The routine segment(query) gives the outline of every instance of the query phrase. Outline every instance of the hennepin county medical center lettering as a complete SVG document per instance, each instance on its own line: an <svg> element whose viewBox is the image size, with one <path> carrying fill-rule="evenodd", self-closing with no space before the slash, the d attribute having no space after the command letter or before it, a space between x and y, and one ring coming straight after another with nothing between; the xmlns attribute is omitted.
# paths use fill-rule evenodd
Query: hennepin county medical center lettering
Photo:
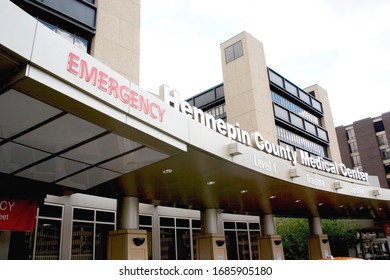
<svg viewBox="0 0 390 280"><path fill-rule="evenodd" d="M302 165L329 173L336 174L363 181L368 181L368 174L359 170L347 168L343 163L338 163L327 160L319 156L315 157L306 152L300 150L299 153L287 146L283 146L271 142L264 138L259 131L250 133L240 128L238 122L234 125L226 122L221 119L216 119L213 115L206 113L185 101L180 101L178 93L173 91L165 90L163 96L164 102L197 122L218 133L232 140L255 148L259 150L288 161L295 166L298 162ZM102 70L88 63L88 61L71 52L68 57L67 66L67 71L97 88L102 92L107 94L112 97L120 100L123 104L128 104L133 108L143 112L159 122L163 122L166 109L142 94L131 89L125 84L120 84L116 78L110 76Z"/></svg>

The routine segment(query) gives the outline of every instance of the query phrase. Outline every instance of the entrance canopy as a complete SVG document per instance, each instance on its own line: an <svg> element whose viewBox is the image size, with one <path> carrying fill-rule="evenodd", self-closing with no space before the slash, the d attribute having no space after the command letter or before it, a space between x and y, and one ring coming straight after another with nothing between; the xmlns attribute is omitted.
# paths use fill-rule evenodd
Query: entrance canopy
<svg viewBox="0 0 390 280"><path fill-rule="evenodd" d="M156 96L139 88L108 67L64 40L10 3L5 3L0 12L0 24L13 27L0 29L0 75L1 79L0 100L0 174L2 181L0 195L9 194L15 195L35 188L46 193L86 192L98 195L115 197L119 194L138 197L140 202L197 209L216 208L235 213L275 214L293 216L304 216L374 218L384 219L389 216L390 202L390 191L372 186L367 181L354 179L298 164L232 140L190 118L185 114L173 108Z"/></svg>

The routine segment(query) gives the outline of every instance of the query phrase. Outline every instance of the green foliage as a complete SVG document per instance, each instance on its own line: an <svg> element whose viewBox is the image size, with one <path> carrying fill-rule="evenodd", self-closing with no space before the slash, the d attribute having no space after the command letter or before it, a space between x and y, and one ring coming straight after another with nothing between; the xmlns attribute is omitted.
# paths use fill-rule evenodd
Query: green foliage
<svg viewBox="0 0 390 280"><path fill-rule="evenodd" d="M309 258L308 253L308 237L310 233L309 226L309 220L302 218L276 218L276 223L277 233L281 235L284 252L286 260L304 260ZM322 220L322 225L324 234L327 234L329 239L332 253L333 256L348 256L348 248L353 246L355 242L358 225L355 221L347 220Z"/></svg>
<svg viewBox="0 0 390 280"><path fill-rule="evenodd" d="M308 253L307 242L309 234L309 225L307 219L295 218L276 218L276 222L277 234L281 235L284 252L285 258L287 260L303 260L308 259Z"/></svg>
<svg viewBox="0 0 390 280"><path fill-rule="evenodd" d="M333 256L348 256L348 248L353 247L356 242L356 235L359 227L357 222L352 220L322 220L322 225L324 233L328 235L329 240L332 253Z"/></svg>

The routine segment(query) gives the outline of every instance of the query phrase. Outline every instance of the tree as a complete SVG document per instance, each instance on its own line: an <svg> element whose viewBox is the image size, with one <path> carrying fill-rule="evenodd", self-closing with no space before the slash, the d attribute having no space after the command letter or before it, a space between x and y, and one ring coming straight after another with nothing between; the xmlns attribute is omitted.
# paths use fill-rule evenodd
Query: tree
<svg viewBox="0 0 390 280"><path fill-rule="evenodd" d="M308 259L308 237L310 233L309 226L309 220L304 218L282 218L278 217L276 220L276 226L278 234L281 235L285 258L287 260L304 260ZM358 223L351 220L343 220L340 219L336 220L322 220L323 233L328 235L329 240L332 253L333 256L348 256L348 249L354 246L356 239L356 233L358 229Z"/></svg>
<svg viewBox="0 0 390 280"><path fill-rule="evenodd" d="M308 259L308 250L307 241L309 234L309 224L307 219L299 218L276 218L276 226L278 234L281 235L283 248L286 261L287 260L303 260Z"/></svg>
<svg viewBox="0 0 390 280"><path fill-rule="evenodd" d="M331 251L333 256L349 256L349 248L353 247L356 243L356 237L359 226L356 221L350 220L337 219L335 220L323 220L322 225L324 233L328 235Z"/></svg>

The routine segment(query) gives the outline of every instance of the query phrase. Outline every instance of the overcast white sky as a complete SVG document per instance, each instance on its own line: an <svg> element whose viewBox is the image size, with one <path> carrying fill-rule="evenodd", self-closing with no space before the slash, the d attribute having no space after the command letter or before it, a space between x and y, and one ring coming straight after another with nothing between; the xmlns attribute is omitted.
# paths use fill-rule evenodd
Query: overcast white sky
<svg viewBox="0 0 390 280"><path fill-rule="evenodd" d="M314 84L318 84L328 91L335 125L348 125L354 121L369 117L375 117L390 110L390 0L223 0L141 0L141 69L140 86L144 89L158 94L159 85L165 84L179 92L182 100L188 98L222 82L222 75L220 53L220 44L245 30L264 44L267 65L301 88Z"/></svg>

